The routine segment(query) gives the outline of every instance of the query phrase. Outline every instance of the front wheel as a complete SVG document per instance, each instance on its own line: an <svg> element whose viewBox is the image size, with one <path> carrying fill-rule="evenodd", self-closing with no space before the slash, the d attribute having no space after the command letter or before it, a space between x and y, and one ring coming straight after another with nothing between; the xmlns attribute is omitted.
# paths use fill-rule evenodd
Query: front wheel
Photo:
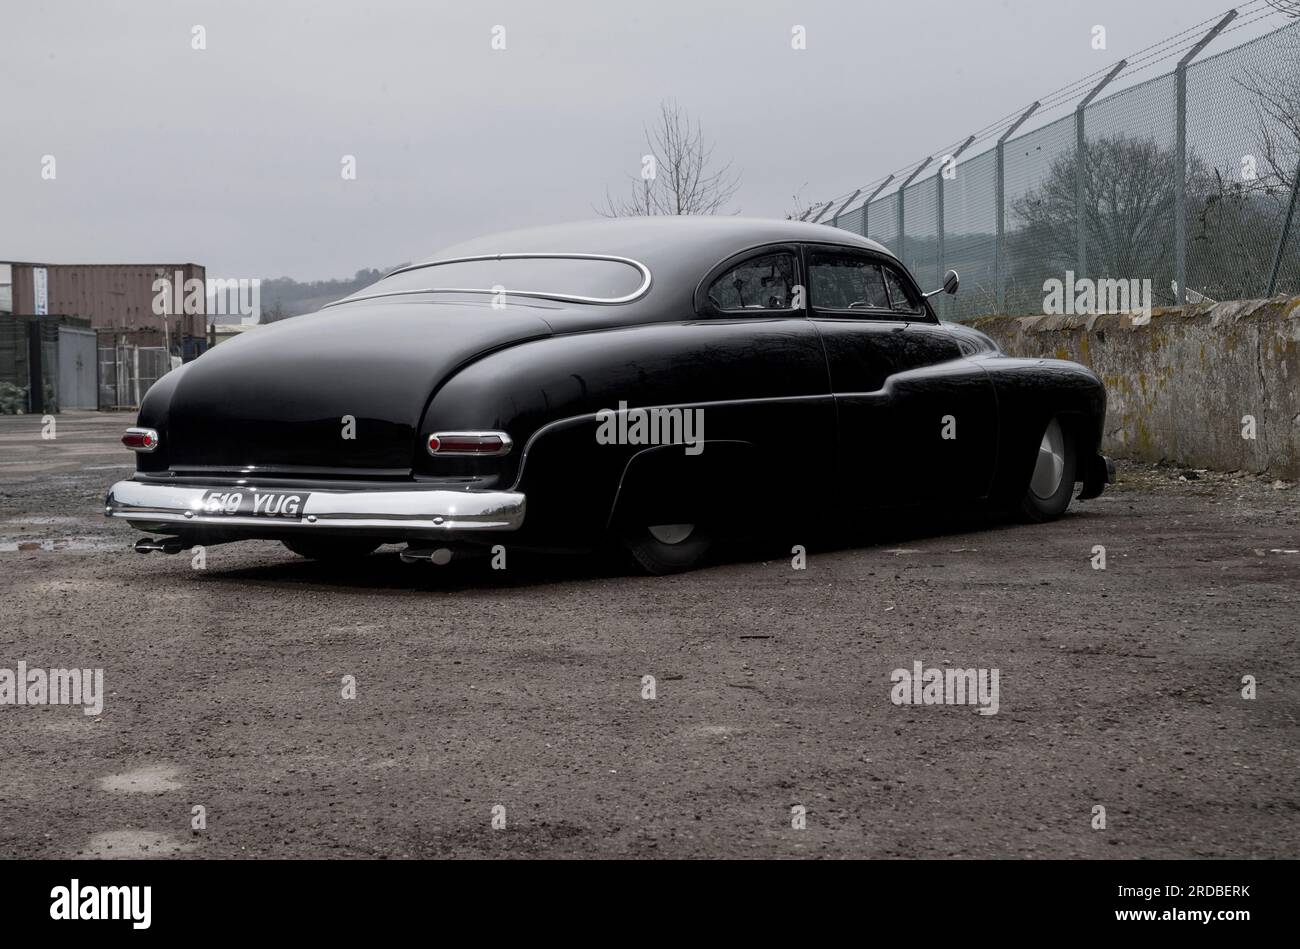
<svg viewBox="0 0 1300 949"><path fill-rule="evenodd" d="M299 539L281 541L289 550L300 556L314 560L335 562L359 559L368 555L378 548L380 544L371 540L352 538L299 538Z"/></svg>
<svg viewBox="0 0 1300 949"><path fill-rule="evenodd" d="M663 575L692 569L702 561L711 545L711 536L698 524L670 524L649 526L630 530L622 536L623 546L642 569L653 575Z"/></svg>
<svg viewBox="0 0 1300 949"><path fill-rule="evenodd" d="M1052 520L1064 513L1069 504L1075 479L1076 463L1075 445L1058 418L1054 417L1048 424L1042 436L1035 465L1025 494L1020 504L1019 512L1025 519L1036 522Z"/></svg>

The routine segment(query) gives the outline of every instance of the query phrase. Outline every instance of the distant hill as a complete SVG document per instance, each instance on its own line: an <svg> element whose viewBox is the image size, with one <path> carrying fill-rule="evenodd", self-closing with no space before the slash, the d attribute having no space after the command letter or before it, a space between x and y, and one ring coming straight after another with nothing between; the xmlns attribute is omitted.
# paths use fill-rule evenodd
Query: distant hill
<svg viewBox="0 0 1300 949"><path fill-rule="evenodd" d="M381 269L361 269L351 278L305 282L300 282L288 277L282 277L262 280L260 286L260 306L263 322L271 322L314 311L326 304L342 298L372 284L397 267Z"/></svg>

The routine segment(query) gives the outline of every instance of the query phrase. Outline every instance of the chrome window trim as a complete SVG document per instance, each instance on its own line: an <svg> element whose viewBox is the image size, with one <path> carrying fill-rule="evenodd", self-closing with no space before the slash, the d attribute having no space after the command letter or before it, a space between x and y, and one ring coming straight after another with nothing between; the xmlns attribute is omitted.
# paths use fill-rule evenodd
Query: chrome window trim
<svg viewBox="0 0 1300 949"><path fill-rule="evenodd" d="M619 297L597 297L530 290L518 290L507 288L501 291L479 288L432 287L352 296L327 304L322 309L347 303L388 297L440 292L454 293L494 294L503 291L505 295L604 305L615 305L634 301L647 293L653 278L648 267L639 261L621 256L577 253L526 253L489 254L445 259L407 266L387 274L384 279L404 273L446 264L482 261L518 259L566 259L611 261L632 266L642 275L642 284L632 293Z"/></svg>

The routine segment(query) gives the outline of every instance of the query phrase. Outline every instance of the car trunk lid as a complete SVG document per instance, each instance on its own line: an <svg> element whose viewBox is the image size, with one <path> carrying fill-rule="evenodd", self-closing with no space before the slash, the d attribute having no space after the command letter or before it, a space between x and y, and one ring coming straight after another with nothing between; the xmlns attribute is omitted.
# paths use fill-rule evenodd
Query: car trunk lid
<svg viewBox="0 0 1300 949"><path fill-rule="evenodd" d="M166 437L167 458L173 472L255 473L267 476L404 477L410 473L418 427L427 402L438 385L475 356L527 340L552 335L548 323L526 306L497 311L488 305L379 301L351 304L259 327L216 347L186 367L171 398Z"/></svg>

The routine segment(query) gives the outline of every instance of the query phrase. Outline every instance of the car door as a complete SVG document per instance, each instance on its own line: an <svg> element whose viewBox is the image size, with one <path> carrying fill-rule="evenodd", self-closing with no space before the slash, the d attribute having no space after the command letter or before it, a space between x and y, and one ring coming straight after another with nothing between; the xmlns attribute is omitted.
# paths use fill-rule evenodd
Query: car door
<svg viewBox="0 0 1300 949"><path fill-rule="evenodd" d="M779 516L792 485L833 475L835 412L821 339L807 317L803 300L802 250L797 243L756 246L720 262L703 277L696 294L697 319L689 327L699 347L711 355L698 361L712 389L725 385L727 396L707 408L708 437L733 440L752 447L734 489L752 496L764 516Z"/></svg>
<svg viewBox="0 0 1300 949"><path fill-rule="evenodd" d="M993 387L984 370L964 357L954 337L940 324L906 271L888 257L863 248L808 243L804 251L810 318L822 337L837 415L839 472L845 482L867 490L866 503L911 503L945 499L964 500L987 494L996 450L996 405Z"/></svg>

